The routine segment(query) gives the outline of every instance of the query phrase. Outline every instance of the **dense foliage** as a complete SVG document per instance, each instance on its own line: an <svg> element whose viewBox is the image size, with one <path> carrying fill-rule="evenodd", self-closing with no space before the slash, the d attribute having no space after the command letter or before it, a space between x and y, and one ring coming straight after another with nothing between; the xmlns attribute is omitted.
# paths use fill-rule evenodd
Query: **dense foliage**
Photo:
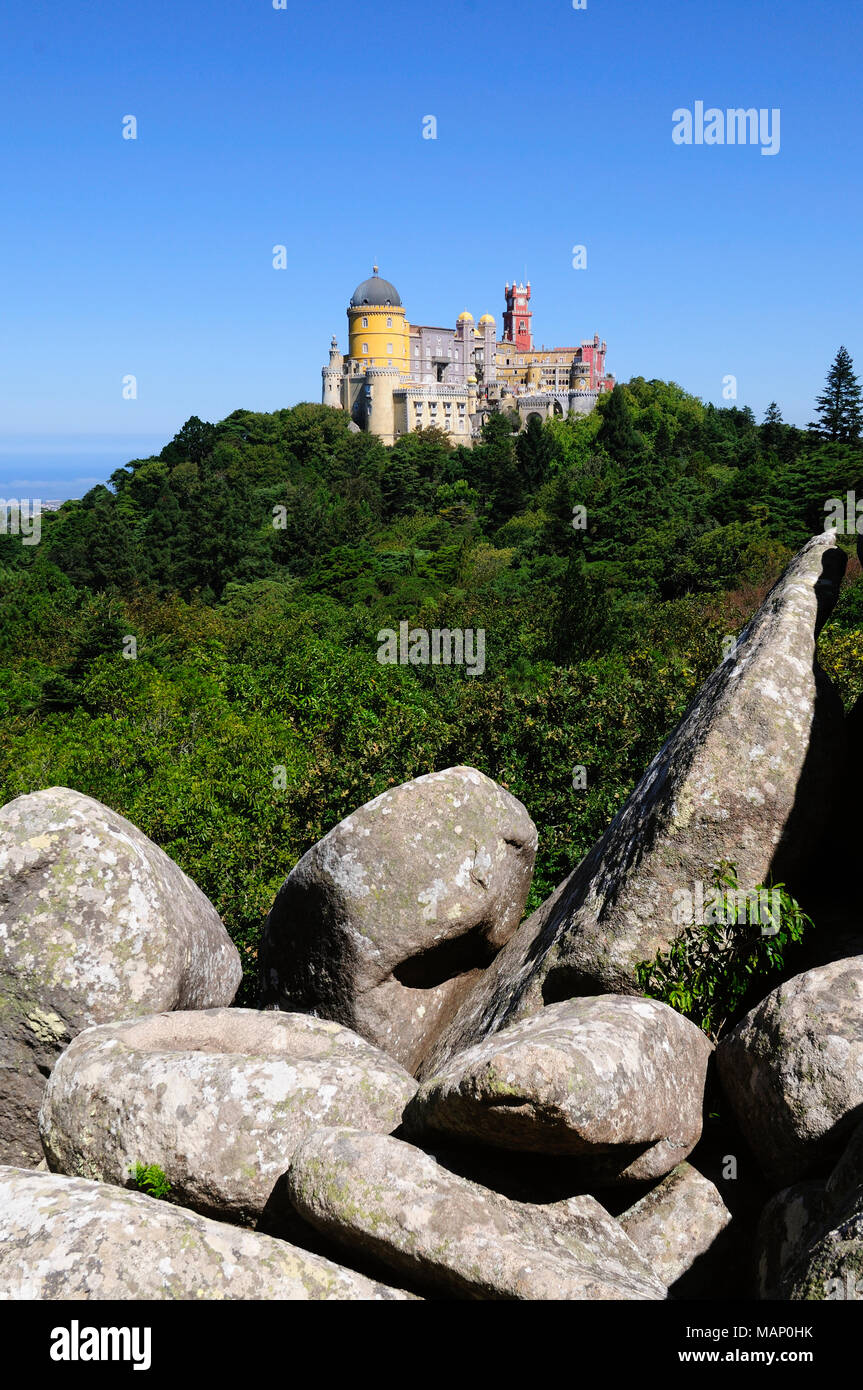
<svg viewBox="0 0 863 1390"><path fill-rule="evenodd" d="M811 920L783 885L757 886L745 894L738 891L736 866L728 861L715 866L712 875L712 891L701 920L687 923L666 952L658 952L653 961L641 963L637 969L638 980L647 995L662 1001L697 1023L714 1042L739 1013L755 985L765 981L759 993L766 993L778 979L785 965L787 948L800 942Z"/></svg>
<svg viewBox="0 0 863 1390"><path fill-rule="evenodd" d="M739 631L797 546L824 526L826 501L863 487L861 444L787 426L774 406L760 426L748 409L706 406L673 384L639 378L614 390L590 417L533 421L517 436L508 417L491 417L476 448L453 447L435 430L406 436L392 448L351 429L343 412L307 404L265 415L238 410L216 426L192 418L159 456L136 461L44 521L40 545L0 535L0 800L57 783L75 787L129 817L173 856L215 902L251 970L261 922L283 877L305 850L347 812L392 784L456 763L471 763L524 800L542 832L531 904L544 897L600 834L722 653L722 639ZM378 632L405 622L412 627L485 630L485 668L380 664ZM842 604L824 637L825 659L849 701L861 690L863 594L854 560Z"/></svg>

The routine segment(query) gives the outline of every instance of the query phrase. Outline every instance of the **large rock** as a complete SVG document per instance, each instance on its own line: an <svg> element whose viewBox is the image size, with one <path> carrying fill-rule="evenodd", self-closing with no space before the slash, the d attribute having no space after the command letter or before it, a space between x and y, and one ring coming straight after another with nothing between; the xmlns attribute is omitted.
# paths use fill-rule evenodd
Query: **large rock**
<svg viewBox="0 0 863 1390"><path fill-rule="evenodd" d="M863 1186L863 1122L859 1122L852 1131L851 1136L838 1161L826 1181L825 1192L828 1200L834 1209L856 1194Z"/></svg>
<svg viewBox="0 0 863 1390"><path fill-rule="evenodd" d="M593 1197L583 1196L549 1207L534 1206L498 1196L440 1166L431 1156L399 1140L346 1129L327 1129L312 1134L295 1151L288 1177L288 1192L299 1213L313 1226L350 1251L372 1259L418 1287L462 1297L486 1299L663 1299L666 1291L618 1225Z"/></svg>
<svg viewBox="0 0 863 1390"><path fill-rule="evenodd" d="M863 1101L863 956L830 963L794 977L768 994L718 1046L717 1060L722 1086L762 1170L774 1183L788 1185L819 1171L835 1159L858 1122Z"/></svg>
<svg viewBox="0 0 863 1390"><path fill-rule="evenodd" d="M789 1269L797 1265L822 1230L830 1209L823 1181L811 1180L782 1190L774 1195L763 1209L755 1234L756 1284L759 1299L771 1301L783 1297L784 1284Z"/></svg>
<svg viewBox="0 0 863 1390"><path fill-rule="evenodd" d="M574 1156L573 1173L578 1179L614 1183L663 1177L688 1155L701 1135L704 1085L712 1046L702 1030L663 1003L643 998L612 995L577 999L550 1006L461 1053L424 1082L404 1114L408 1132L421 1136L440 1134L508 1149Z"/></svg>
<svg viewBox="0 0 863 1390"><path fill-rule="evenodd" d="M764 1214L762 1229L770 1233L776 1221L770 1222L771 1209L782 1202L792 1211L802 1203L810 1220L795 1223L794 1240L786 1243L773 1281L778 1291L765 1297L821 1299L863 1302L863 1125L857 1125L837 1164L825 1183L802 1183L776 1198Z"/></svg>
<svg viewBox="0 0 863 1390"><path fill-rule="evenodd" d="M786 1270L780 1284L780 1297L791 1300L819 1301L824 1300L863 1301L863 1188L832 1213L819 1234L799 1259Z"/></svg>
<svg viewBox="0 0 863 1390"><path fill-rule="evenodd" d="M685 1161L677 1167L660 1183L618 1218L622 1227L664 1284L670 1287L694 1270L698 1262L708 1256L731 1221L731 1215L716 1186Z"/></svg>
<svg viewBox="0 0 863 1390"><path fill-rule="evenodd" d="M667 948L685 922L684 890L695 899L697 883L710 893L712 869L724 860L735 863L741 889L752 889L769 877L794 883L822 833L841 766L844 732L842 704L814 659L816 634L835 600L846 560L831 531L815 538L797 555L742 634L733 653L715 670L604 835L564 883L524 922L470 994L424 1063L422 1075L506 1024L564 998L608 992L639 993L636 966Z"/></svg>
<svg viewBox="0 0 863 1390"><path fill-rule="evenodd" d="M52 1171L131 1186L130 1169L136 1162L161 1166L178 1202L199 1212L242 1224L257 1224L266 1210L268 1223L278 1224L279 1183L297 1143L314 1127L351 1123L387 1134L399 1125L403 1109L417 1085L395 1061L340 1025L303 1015L225 1009L155 1015L138 1021L100 1026L82 1032L58 1060L47 1086L40 1117L42 1144Z"/></svg>
<svg viewBox="0 0 863 1390"><path fill-rule="evenodd" d="M155 1199L89 1181L0 1166L0 1300L308 1300L352 1300L403 1299L409 1296L283 1241L213 1221Z"/></svg>
<svg viewBox="0 0 863 1390"><path fill-rule="evenodd" d="M68 788L54 788L20 797L0 809L0 1161L32 1164L41 1158L36 1121L44 1082L60 1050L85 1026L166 1009L196 1009L231 1004L242 975L239 956L213 906L179 867L135 826L96 801Z"/></svg>
<svg viewBox="0 0 863 1390"><path fill-rule="evenodd" d="M759 1295L766 1299L789 1298L863 1300L863 1124L858 1124L834 1169L826 1180L808 1180L776 1194L764 1208L757 1232Z"/></svg>
<svg viewBox="0 0 863 1390"><path fill-rule="evenodd" d="M266 923L260 951L262 1003L289 1011L314 1012L350 1027L415 1071L428 1047L520 921L529 888L537 844L536 829L522 803L473 768L456 767L410 781L380 795L343 820L303 857L285 881Z"/></svg>

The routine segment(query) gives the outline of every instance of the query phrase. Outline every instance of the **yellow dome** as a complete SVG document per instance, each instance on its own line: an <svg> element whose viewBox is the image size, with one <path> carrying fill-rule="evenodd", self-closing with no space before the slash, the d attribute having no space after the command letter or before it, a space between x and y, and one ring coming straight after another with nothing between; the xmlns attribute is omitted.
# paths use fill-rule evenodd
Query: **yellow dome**
<svg viewBox="0 0 863 1390"><path fill-rule="evenodd" d="M490 323L495 323L495 319L493 315L489 314L485 314L480 317L479 324Z"/></svg>
<svg viewBox="0 0 863 1390"><path fill-rule="evenodd" d="M473 322L473 315L469 311L465 309L458 317L458 322L468 321Z"/></svg>

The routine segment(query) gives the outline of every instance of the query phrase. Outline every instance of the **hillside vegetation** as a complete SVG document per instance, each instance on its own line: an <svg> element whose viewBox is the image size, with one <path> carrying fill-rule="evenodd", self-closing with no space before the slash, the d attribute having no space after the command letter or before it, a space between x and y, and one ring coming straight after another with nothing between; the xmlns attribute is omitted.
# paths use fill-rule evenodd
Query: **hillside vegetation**
<svg viewBox="0 0 863 1390"><path fill-rule="evenodd" d="M797 548L824 525L827 499L863 489L863 454L858 438L785 426L774 407L760 425L749 410L706 406L674 384L638 378L612 392L592 416L533 423L517 436L508 417L490 418L475 449L453 448L436 430L407 436L391 449L351 429L344 413L308 404L266 415L238 410L216 426L192 418L157 457L132 462L81 499L44 518L41 544L24 548L16 536L0 535L0 801L56 783L77 788L130 818L180 863L218 907L251 972L262 921L287 870L335 821L390 785L460 762L476 766L520 797L541 830L530 909L550 891L602 832L703 681ZM485 630L485 668L380 664L378 632L409 627ZM863 587L853 558L840 605L822 639L823 661L848 702L863 690Z"/></svg>

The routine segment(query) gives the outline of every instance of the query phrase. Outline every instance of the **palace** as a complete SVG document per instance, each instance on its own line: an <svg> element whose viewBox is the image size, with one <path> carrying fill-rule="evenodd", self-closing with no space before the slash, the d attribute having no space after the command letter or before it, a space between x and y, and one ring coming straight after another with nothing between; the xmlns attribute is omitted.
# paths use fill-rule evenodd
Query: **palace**
<svg viewBox="0 0 863 1390"><path fill-rule="evenodd" d="M358 285L348 305L348 352L343 356L334 335L328 364L323 369L323 404L348 411L356 428L374 433L390 445L404 434L425 427L439 427L456 443L472 444L487 413L515 410L524 423L530 418L591 412L600 394L613 389L614 379L605 369L606 343L597 336L577 347L535 348L532 335L531 284L506 283L502 335L498 336L494 317L486 312L477 323L466 309L457 318L454 328L409 324L400 296L392 284L379 277L376 265L372 277Z"/></svg>

